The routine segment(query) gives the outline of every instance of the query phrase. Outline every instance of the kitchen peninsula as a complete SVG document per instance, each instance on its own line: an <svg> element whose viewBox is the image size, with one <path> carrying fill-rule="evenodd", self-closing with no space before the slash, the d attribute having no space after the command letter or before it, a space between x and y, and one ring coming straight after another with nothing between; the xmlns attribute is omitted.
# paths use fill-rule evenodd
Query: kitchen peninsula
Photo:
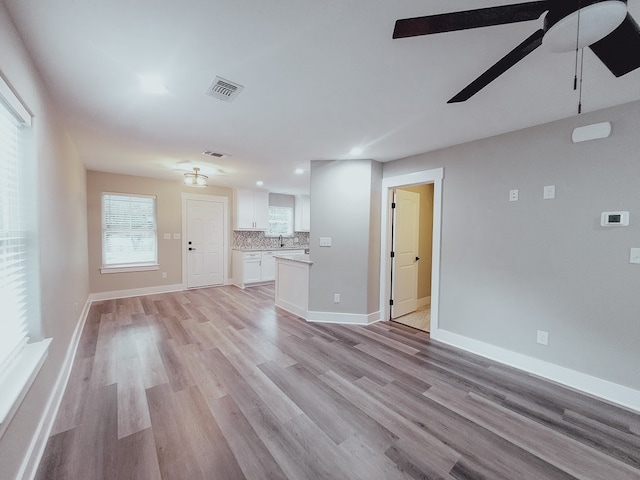
<svg viewBox="0 0 640 480"><path fill-rule="evenodd" d="M276 263L275 280L275 305L294 314L306 319L308 309L309 287L309 272L313 262L309 261L309 254L294 254L282 252L274 255Z"/></svg>

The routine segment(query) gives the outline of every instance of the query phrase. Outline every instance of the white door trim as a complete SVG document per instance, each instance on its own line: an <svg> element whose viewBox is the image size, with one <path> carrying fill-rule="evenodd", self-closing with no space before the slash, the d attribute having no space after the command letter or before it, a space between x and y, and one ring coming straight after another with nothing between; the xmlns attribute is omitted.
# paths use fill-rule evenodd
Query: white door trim
<svg viewBox="0 0 640 480"><path fill-rule="evenodd" d="M433 228L431 308L431 338L437 338L439 331L439 298L440 276L441 229L442 217L442 183L444 176L444 168L437 168L382 179L381 212L381 237L380 310L384 322L390 318L390 290L389 273L391 268L390 249L390 195L394 188L422 184L434 183Z"/></svg>
<svg viewBox="0 0 640 480"><path fill-rule="evenodd" d="M182 286L185 291L187 288L187 255L185 254L187 250L187 200L193 200L223 203L223 256L224 260L223 265L223 281L225 284L229 283L229 274L228 276L229 263L229 201L228 197L211 195L186 193L181 192L182 206L182 249L181 253L182 259Z"/></svg>

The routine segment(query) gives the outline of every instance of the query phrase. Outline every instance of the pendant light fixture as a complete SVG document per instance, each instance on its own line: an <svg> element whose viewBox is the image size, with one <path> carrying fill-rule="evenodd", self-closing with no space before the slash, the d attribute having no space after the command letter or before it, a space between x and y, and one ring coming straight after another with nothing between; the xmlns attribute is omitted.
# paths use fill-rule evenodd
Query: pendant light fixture
<svg viewBox="0 0 640 480"><path fill-rule="evenodd" d="M199 174L200 168L196 167L193 168L194 172L192 173L184 173L184 184L189 186L198 187L207 187L208 185L207 183L208 179L207 175Z"/></svg>

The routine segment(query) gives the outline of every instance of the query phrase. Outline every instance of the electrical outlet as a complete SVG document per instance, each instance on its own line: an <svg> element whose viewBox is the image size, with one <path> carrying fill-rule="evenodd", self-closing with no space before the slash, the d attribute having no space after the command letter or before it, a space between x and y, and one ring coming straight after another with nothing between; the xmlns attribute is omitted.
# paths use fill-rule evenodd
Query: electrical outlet
<svg viewBox="0 0 640 480"><path fill-rule="evenodd" d="M545 186L543 190L543 199L551 199L555 198L555 185L548 185L550 186Z"/></svg>
<svg viewBox="0 0 640 480"><path fill-rule="evenodd" d="M167 272L162 272L162 279L167 279Z"/></svg>
<svg viewBox="0 0 640 480"><path fill-rule="evenodd" d="M538 330L537 333L537 343L543 345L548 345L549 333L545 331L542 331Z"/></svg>
<svg viewBox="0 0 640 480"><path fill-rule="evenodd" d="M171 233L164 233L163 237L165 241L166 240L170 240L171 238Z"/></svg>
<svg viewBox="0 0 640 480"><path fill-rule="evenodd" d="M173 233L173 239L176 240L180 240L181 238L181 234L179 233Z"/></svg>
<svg viewBox="0 0 640 480"><path fill-rule="evenodd" d="M519 197L519 193L517 189L511 189L513 190L509 190L509 202L518 201Z"/></svg>
<svg viewBox="0 0 640 480"><path fill-rule="evenodd" d="M334 294L334 303L340 303L340 294Z"/></svg>
<svg viewBox="0 0 640 480"><path fill-rule="evenodd" d="M640 248L631 248L630 251L630 263L635 264L640 264Z"/></svg>

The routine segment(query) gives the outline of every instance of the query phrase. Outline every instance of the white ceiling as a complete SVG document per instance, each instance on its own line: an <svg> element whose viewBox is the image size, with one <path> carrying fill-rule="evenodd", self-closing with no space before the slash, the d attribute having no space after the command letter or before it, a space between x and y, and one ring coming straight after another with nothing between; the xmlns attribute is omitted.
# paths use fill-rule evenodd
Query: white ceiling
<svg viewBox="0 0 640 480"><path fill-rule="evenodd" d="M308 192L310 160L366 158L383 162L575 115L577 111L577 94L573 91L574 53L554 54L538 49L467 102L449 105L445 102L543 24L542 20L398 40L391 40L395 19L514 3L507 0L402 0L325 0L317 2L294 0L133 0L124 2L101 0L8 0L4 2L54 99L88 169L179 180L182 174L177 168L192 165L221 170L226 175L210 177L210 184L253 187L259 178L267 190L285 193ZM616 79L588 48L584 61L583 111L591 111L640 99L640 69ZM245 88L231 104L204 95L216 75L241 84ZM159 97L140 93L138 74L162 74L168 93ZM629 12L640 22L640 0L629 0ZM204 149L230 154L223 159L210 159L200 154ZM363 147L361 155L349 155L352 147ZM305 168L304 175L294 175L294 168Z"/></svg>

